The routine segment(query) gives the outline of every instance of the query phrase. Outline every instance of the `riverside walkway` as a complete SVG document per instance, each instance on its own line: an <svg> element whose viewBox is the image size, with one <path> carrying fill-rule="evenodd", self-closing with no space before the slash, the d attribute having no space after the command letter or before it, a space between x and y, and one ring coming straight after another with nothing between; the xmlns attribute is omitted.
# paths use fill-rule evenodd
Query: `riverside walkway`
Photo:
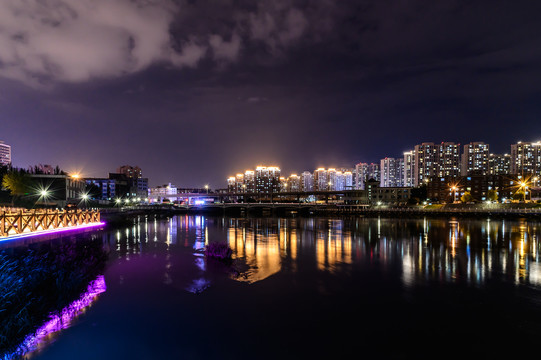
<svg viewBox="0 0 541 360"><path fill-rule="evenodd" d="M500 217L527 217L541 219L541 207L537 207L532 204L452 204L433 206L403 206L397 207L382 205L352 205L336 203L323 204L307 203L275 203L219 203L199 205L173 205L169 204L133 206L104 210L102 215L108 222L115 217L122 217L126 215L137 215L160 214L171 215L182 213L224 214L242 216L250 214L257 215L286 215L290 214L309 215L349 215L398 217L419 216L458 216L481 217L491 216Z"/></svg>

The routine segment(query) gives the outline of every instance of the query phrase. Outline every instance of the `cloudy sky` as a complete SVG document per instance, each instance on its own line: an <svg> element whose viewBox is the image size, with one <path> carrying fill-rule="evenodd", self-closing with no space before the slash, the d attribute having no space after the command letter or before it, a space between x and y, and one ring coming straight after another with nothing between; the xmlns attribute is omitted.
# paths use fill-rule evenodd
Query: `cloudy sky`
<svg viewBox="0 0 541 360"><path fill-rule="evenodd" d="M0 0L0 139L12 145L14 165L52 164L90 176L105 176L123 164L139 165L152 186L171 182L183 187L198 186L225 187L225 177L258 164L278 164L287 174L324 166L352 166L359 161L374 162L386 156L397 157L418 143L427 141L488 142L493 153L508 152L510 143L541 138L539 115L541 110L541 2L531 1L479 1L369 0L362 1L308 0L225 0L221 1L125 0Z"/></svg>

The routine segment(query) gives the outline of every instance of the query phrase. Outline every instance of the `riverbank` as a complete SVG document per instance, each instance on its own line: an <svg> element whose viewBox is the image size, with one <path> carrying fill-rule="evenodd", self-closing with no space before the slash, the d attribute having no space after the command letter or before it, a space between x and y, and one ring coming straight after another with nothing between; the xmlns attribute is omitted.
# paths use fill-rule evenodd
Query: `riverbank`
<svg viewBox="0 0 541 360"><path fill-rule="evenodd" d="M294 216L342 216L346 215L396 217L416 217L420 216L439 217L447 217L451 216L476 218L478 217L518 218L523 217L541 219L541 204L459 204L404 206L399 207L385 206L375 206L328 204L287 203L252 203L250 204L213 204L197 206L136 206L105 210L101 216L108 224L120 224L132 221L132 217L141 216L168 217L180 214L193 214L243 217L248 216L283 216L287 217Z"/></svg>

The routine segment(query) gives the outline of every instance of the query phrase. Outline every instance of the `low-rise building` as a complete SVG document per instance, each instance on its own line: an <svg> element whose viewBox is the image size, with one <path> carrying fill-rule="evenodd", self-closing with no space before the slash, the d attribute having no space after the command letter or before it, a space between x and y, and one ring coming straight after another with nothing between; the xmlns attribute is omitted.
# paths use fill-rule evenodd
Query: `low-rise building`
<svg viewBox="0 0 541 360"><path fill-rule="evenodd" d="M459 201L466 192L470 193L474 201L485 201L489 199L489 190L495 190L499 201L513 198L513 196L519 188L520 179L511 177L507 175L489 175L471 174L467 176L455 177L432 177L427 184L427 196L429 201L444 203L450 203Z"/></svg>
<svg viewBox="0 0 541 360"><path fill-rule="evenodd" d="M67 175L57 175L35 174L29 175L32 184L30 187L35 193L30 195L35 196L39 203L51 205L61 208L65 207L69 203L80 203L84 194L85 188L85 182L81 179L71 177Z"/></svg>

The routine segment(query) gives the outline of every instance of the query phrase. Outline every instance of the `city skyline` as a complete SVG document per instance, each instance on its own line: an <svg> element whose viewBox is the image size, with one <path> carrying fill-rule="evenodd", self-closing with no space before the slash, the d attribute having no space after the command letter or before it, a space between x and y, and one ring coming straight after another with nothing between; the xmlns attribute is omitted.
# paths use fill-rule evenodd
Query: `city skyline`
<svg viewBox="0 0 541 360"><path fill-rule="evenodd" d="M211 5L195 2L159 0L153 2L96 0L91 7L81 0L64 0L56 2L36 3L3 2L0 6L0 20L4 26L0 33L0 109L1 139L12 146L13 163L24 168L38 163L58 165L64 169L98 177L122 164L139 165L154 184L177 183L187 187L220 186L232 167L246 168L255 163L277 163L287 172L302 168L337 167L398 156L424 141L485 142L497 153L508 152L508 144L520 141L538 141L540 105L537 100L541 55L536 46L541 30L537 17L541 4L523 1L515 2L495 1L429 3L418 1L392 5L377 1L336 3L323 1L241 1Z"/></svg>
<svg viewBox="0 0 541 360"><path fill-rule="evenodd" d="M536 165L525 164L524 168L528 172L537 174L541 168L540 157L541 141L520 141L509 145L511 152L501 153L496 153L488 148L491 145L478 140L463 144L451 142L425 142L411 146L412 150L402 152L404 157L397 157L387 156L375 162L368 162L362 161L353 165L321 167L315 168L311 174L305 166L304 170L294 169L289 171L290 176L301 176L306 173L313 175L319 170L339 170L339 172L353 172L353 184L361 172L366 172L366 179L373 178L381 182L383 187L404 186L419 186L423 180L423 176L431 177L435 176L456 177L460 175L465 176L471 171L475 170L480 171L482 175L497 174L517 174L517 166L522 169L521 162L516 156L531 151ZM429 154L440 146L444 149L450 146L454 153L451 168L439 170L433 169L424 174L415 160L426 156L434 162L436 154ZM123 165L116 168L116 173L125 173L128 177L132 177L131 172L135 172L137 177L141 177L142 171L139 166ZM101 169L101 176L92 176L77 169L72 171L66 171L71 175L84 178L104 178L115 171ZM46 169L53 169L53 165L40 163L24 167L12 164L15 168L28 169L40 168L44 174L50 173ZM0 140L0 151L11 156L11 146ZM148 183L154 187L173 183L177 183L169 178L165 183L153 182ZM281 166L269 166L258 165L252 168L256 169L263 168L276 169L281 172ZM212 188L210 184L206 182L192 188ZM227 183L232 179L230 171L226 177ZM251 172L253 177L254 170L247 168L246 173ZM355 188L364 188L364 185L355 184ZM365 169L358 169L361 165L369 167ZM183 184L179 186L186 188L191 187ZM237 177L245 174L236 172ZM395 169L394 160L399 168ZM214 189L221 189L220 184ZM429 150L425 155L427 145ZM10 162L4 160L4 165ZM392 174L389 180L389 170ZM445 156L442 161L447 162ZM285 170L284 175L289 172ZM360 180L363 184L365 180Z"/></svg>

